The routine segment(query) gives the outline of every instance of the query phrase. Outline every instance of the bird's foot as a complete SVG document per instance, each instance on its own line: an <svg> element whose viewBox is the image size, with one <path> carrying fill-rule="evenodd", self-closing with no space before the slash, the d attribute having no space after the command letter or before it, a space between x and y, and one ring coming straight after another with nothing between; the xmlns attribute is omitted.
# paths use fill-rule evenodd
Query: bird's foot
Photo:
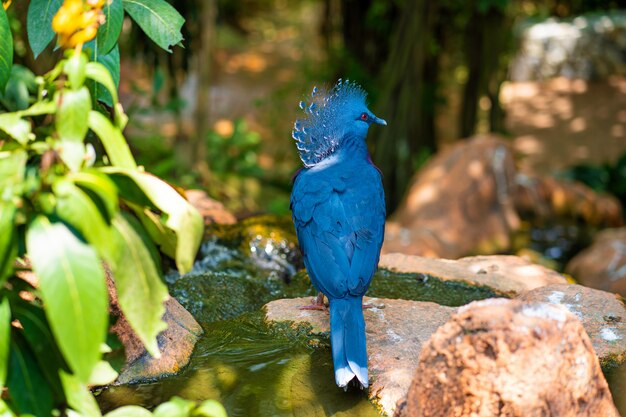
<svg viewBox="0 0 626 417"><path fill-rule="evenodd" d="M324 297L323 293L320 292L317 296L317 297L312 299L310 305L306 305L302 306L299 307L300 310L316 310L328 312L328 308L324 303Z"/></svg>

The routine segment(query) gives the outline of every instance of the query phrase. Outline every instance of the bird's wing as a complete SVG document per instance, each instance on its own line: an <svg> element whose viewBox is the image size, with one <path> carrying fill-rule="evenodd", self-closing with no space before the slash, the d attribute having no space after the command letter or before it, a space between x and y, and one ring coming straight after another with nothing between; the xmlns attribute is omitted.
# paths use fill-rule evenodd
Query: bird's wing
<svg viewBox="0 0 626 417"><path fill-rule="evenodd" d="M377 267L384 235L385 217L385 201L380 172L372 165L368 165L366 169L361 172L358 178L353 178L349 185L350 189L359 188L358 192L348 194L344 199L344 209L348 216L352 234L349 242L353 247L350 261L349 288L357 295L364 294Z"/></svg>
<svg viewBox="0 0 626 417"><path fill-rule="evenodd" d="M341 298L348 294L361 295L366 291L377 265L383 237L385 212L380 175L373 169L363 174L358 179L324 174L298 176L294 184L291 202L291 207L301 249L307 269L316 288L332 297Z"/></svg>

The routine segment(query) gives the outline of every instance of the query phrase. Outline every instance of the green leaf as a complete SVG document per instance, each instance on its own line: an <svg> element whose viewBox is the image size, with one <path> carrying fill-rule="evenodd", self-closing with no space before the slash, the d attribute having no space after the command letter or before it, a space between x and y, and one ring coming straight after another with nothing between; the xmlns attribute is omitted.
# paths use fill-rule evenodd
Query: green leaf
<svg viewBox="0 0 626 417"><path fill-rule="evenodd" d="M100 113L95 111L91 111L88 118L89 128L95 132L100 138L110 160L113 165L123 168L136 168L136 163L131 153L127 143L122 133L118 128L114 126L108 118Z"/></svg>
<svg viewBox="0 0 626 417"><path fill-rule="evenodd" d="M94 202L105 216L107 222L110 223L113 218L119 212L119 204L116 186L106 175L95 170L89 170L69 174L66 178L74 183L89 195Z"/></svg>
<svg viewBox="0 0 626 417"><path fill-rule="evenodd" d="M46 307L46 314L59 347L71 369L83 383L87 383L101 356L100 345L105 342L108 322L108 297L103 268L94 250L89 246L81 241L62 223L50 223L49 219L40 214L29 226L26 237L27 251L40 282L40 293Z"/></svg>
<svg viewBox="0 0 626 417"><path fill-rule="evenodd" d="M124 9L149 37L163 49L171 53L170 47L179 43L184 39L180 31L185 20L170 4L163 0L123 0Z"/></svg>
<svg viewBox="0 0 626 417"><path fill-rule="evenodd" d="M27 32L29 43L35 58L42 52L53 39L55 34L52 29L52 20L64 0L31 0L27 15Z"/></svg>
<svg viewBox="0 0 626 417"><path fill-rule="evenodd" d="M118 378L118 374L107 361L103 360L96 365L90 378L89 383L90 386L104 386L112 383Z"/></svg>
<svg viewBox="0 0 626 417"><path fill-rule="evenodd" d="M5 113L0 115L0 130L2 130L21 144L24 145L32 138L31 133L31 124L27 121L21 118L18 113Z"/></svg>
<svg viewBox="0 0 626 417"><path fill-rule="evenodd" d="M120 62L119 47L117 44L106 54L99 53L100 49L95 41L91 41L86 46L92 48L92 60L103 65L108 71L111 76L116 92L119 86L120 76ZM109 90L112 87L90 79L89 84L92 94L95 99L104 103L110 107L116 107L112 96ZM115 98L115 103L117 100L117 95Z"/></svg>
<svg viewBox="0 0 626 417"><path fill-rule="evenodd" d="M115 257L111 261L119 304L127 320L152 357L160 358L156 336L168 326L161 320L165 310L163 303L168 297L168 290L161 280L159 272L146 246L131 224L123 216L119 215L113 221L115 233L115 246L118 250Z"/></svg>
<svg viewBox="0 0 626 417"><path fill-rule="evenodd" d="M17 208L11 203L6 203L0 200L0 230L3 230L0 234L0 287L2 287L7 278L12 274L14 261L17 256L17 237L15 219ZM2 382L0 377L0 383Z"/></svg>
<svg viewBox="0 0 626 417"><path fill-rule="evenodd" d="M113 77L112 73L115 72L119 74L119 49L115 49L110 52L111 58L105 60L110 66L113 61L113 67L111 68L117 68L117 71L111 71L104 64L97 62L89 62L86 67L86 77L104 86L112 96L114 103L117 103L118 99L117 90L117 85ZM104 58L96 56L94 51L94 59L101 60ZM118 65L115 67L115 61ZM118 76L118 83L119 81L119 75Z"/></svg>
<svg viewBox="0 0 626 417"><path fill-rule="evenodd" d="M4 400L0 399L0 417L16 417L15 415Z"/></svg>
<svg viewBox="0 0 626 417"><path fill-rule="evenodd" d="M55 95L55 101L58 106L55 122L56 128L61 140L79 142L83 142L88 129L88 116L91 109L91 104L89 92L85 86L77 90L64 89Z"/></svg>
<svg viewBox="0 0 626 417"><path fill-rule="evenodd" d="M86 148L84 143L70 140L64 140L62 139L54 142L54 149L62 160L73 173L79 170L88 157Z"/></svg>
<svg viewBox="0 0 626 417"><path fill-rule="evenodd" d="M133 405L124 406L110 412L103 417L152 417L152 413L142 407Z"/></svg>
<svg viewBox="0 0 626 417"><path fill-rule="evenodd" d="M8 372L10 344L11 318L11 312L8 298L4 296L0 302L0 387L6 386L6 380Z"/></svg>
<svg viewBox="0 0 626 417"><path fill-rule="evenodd" d="M226 411L222 405L218 401L214 400L205 400L193 411L192 416L205 417L228 417Z"/></svg>
<svg viewBox="0 0 626 417"><path fill-rule="evenodd" d="M94 201L84 192L70 181L64 179L54 183L53 187L54 193L57 197L56 208L56 214L61 220L70 225L79 232L85 239L90 244L97 250L99 255L105 259L110 259L114 249L114 245L112 241L112 229L107 223Z"/></svg>
<svg viewBox="0 0 626 417"><path fill-rule="evenodd" d="M103 12L106 18L105 23L98 28L97 36L96 39L98 48L101 54L108 54L117 43L122 27L124 15L122 0L110 0L112 1L103 8Z"/></svg>
<svg viewBox="0 0 626 417"><path fill-rule="evenodd" d="M160 247L161 251L172 258L175 258L176 251L177 237L174 231L165 227L165 226L160 216L147 208L142 208L136 205L129 203L129 206L132 208L153 241Z"/></svg>
<svg viewBox="0 0 626 417"><path fill-rule="evenodd" d="M154 417L165 417L169 416L176 417L185 417L189 416L191 412L195 405L195 403L177 396L173 396L168 402L163 403L156 408L154 412Z"/></svg>
<svg viewBox="0 0 626 417"><path fill-rule="evenodd" d="M29 413L39 417L50 417L52 414L52 395L34 356L19 333L13 330L11 337L10 360L7 384L12 403L17 409L19 415Z"/></svg>
<svg viewBox="0 0 626 417"><path fill-rule="evenodd" d="M63 400L64 399L59 376L59 369L67 369L67 366L55 342L42 307L24 300L18 299L13 305L13 312L14 316L20 323L24 330L23 334L35 356L43 375L46 379L48 385L58 399Z"/></svg>
<svg viewBox="0 0 626 417"><path fill-rule="evenodd" d="M0 88L0 102L7 110L12 111L22 110L28 108L30 101L30 95L37 92L37 85L35 76L29 69L18 64L14 64L11 70L11 74L5 89L3 92Z"/></svg>
<svg viewBox="0 0 626 417"><path fill-rule="evenodd" d="M176 236L175 253L166 253L175 259L177 267L182 274L191 270L202 237L204 226L202 218L195 208L172 187L161 179L144 172L114 167L107 167L102 170L110 175L111 179L117 184L121 197L132 203L144 206L151 206L163 213L163 223L166 227L174 232ZM161 247L167 249L166 245Z"/></svg>
<svg viewBox="0 0 626 417"><path fill-rule="evenodd" d="M0 11L0 92L4 92L4 90L10 77L13 60L13 40L8 18L3 7Z"/></svg>
<svg viewBox="0 0 626 417"><path fill-rule="evenodd" d="M78 54L73 54L66 60L63 71L67 75L69 83L71 88L75 90L80 88L84 85L85 77L86 65L88 61L87 56L83 53Z"/></svg>
<svg viewBox="0 0 626 417"><path fill-rule="evenodd" d="M56 112L57 108L56 102L52 101L38 101L30 107L26 109L17 112L21 117L26 116L36 116L46 114L51 114Z"/></svg>
<svg viewBox="0 0 626 417"><path fill-rule="evenodd" d="M67 400L68 405L74 410L79 413L81 417L101 417L101 413L95 399L85 384L77 377L61 371L59 374Z"/></svg>
<svg viewBox="0 0 626 417"><path fill-rule="evenodd" d="M26 152L22 150L12 150L14 151L0 152L0 200L10 200L16 191L16 188L21 188L20 187L24 181L24 178L27 156Z"/></svg>

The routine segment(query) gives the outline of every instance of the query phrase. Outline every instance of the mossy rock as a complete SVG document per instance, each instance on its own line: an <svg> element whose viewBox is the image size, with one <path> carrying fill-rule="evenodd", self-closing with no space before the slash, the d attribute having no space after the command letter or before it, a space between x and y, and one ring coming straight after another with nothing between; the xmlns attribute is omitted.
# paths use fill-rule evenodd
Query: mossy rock
<svg viewBox="0 0 626 417"><path fill-rule="evenodd" d="M315 295L306 274L296 274L287 284L281 280L268 278L258 279L251 275L245 275L238 271L234 274L230 274L226 271L185 276L170 285L170 292L203 326L207 323L236 317L244 313L255 311L268 302L275 299L309 295Z"/></svg>
<svg viewBox="0 0 626 417"><path fill-rule="evenodd" d="M291 218L284 216L262 215L247 218L233 225L212 225L207 228L205 234L205 240L212 240L231 249L237 250L251 259L260 268L271 271L286 280L304 265L298 246L297 238Z"/></svg>

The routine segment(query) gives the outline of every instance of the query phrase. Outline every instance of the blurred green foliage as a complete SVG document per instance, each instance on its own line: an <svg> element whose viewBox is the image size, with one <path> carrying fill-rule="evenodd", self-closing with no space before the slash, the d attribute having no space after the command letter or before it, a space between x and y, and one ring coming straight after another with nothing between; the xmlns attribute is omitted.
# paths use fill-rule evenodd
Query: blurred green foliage
<svg viewBox="0 0 626 417"><path fill-rule="evenodd" d="M573 180L580 181L596 191L609 193L618 198L622 205L622 207L626 207L626 152L613 164L606 163L602 164L579 164L568 169L561 174L564 177ZM626 217L626 212L623 213Z"/></svg>

